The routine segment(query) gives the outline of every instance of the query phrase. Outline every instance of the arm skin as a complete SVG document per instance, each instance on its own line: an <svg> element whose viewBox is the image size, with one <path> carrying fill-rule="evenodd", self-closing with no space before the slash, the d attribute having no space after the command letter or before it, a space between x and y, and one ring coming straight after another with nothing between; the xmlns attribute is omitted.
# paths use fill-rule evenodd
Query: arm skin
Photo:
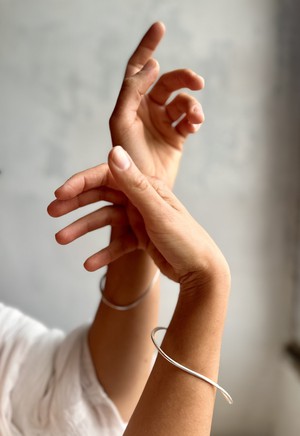
<svg viewBox="0 0 300 436"><path fill-rule="evenodd" d="M130 225L130 232L113 241L106 247L88 259L88 266L94 268L110 264L123 257L125 253L141 249L147 253L165 275L179 283L180 291L177 306L163 342L162 347L173 359L217 381L222 337L230 285L230 272L226 261L217 246L205 231L191 216L166 185L155 178L147 178L139 170L122 147L116 147L110 152L108 163L93 168L71 178L63 187L63 193L72 192L79 180L85 180L86 184L82 186L82 192L77 197L58 201L55 205L65 211L73 209L75 203L84 203L91 190L98 188L99 196L114 204L108 209L105 207L82 218L61 231L60 237L66 241L71 241L91 230L91 223L97 222L97 229L109 224L115 227L123 226L125 222ZM215 398L215 389L207 383L197 379L176 368L159 356L125 432L126 436L146 435L159 436L173 435L208 436L210 432Z"/></svg>
<svg viewBox="0 0 300 436"><path fill-rule="evenodd" d="M197 90L203 89L204 83L202 78L190 70L175 70L164 74L157 80L159 73L159 65L151 56L166 31L162 23L154 23L147 32L129 60L119 96L110 120L110 127L113 145L122 144L144 174L157 177L165 181L169 186L173 185L179 164L184 142L188 135L197 131L204 119L201 106L195 98L181 91L170 103L169 98L173 92L185 88ZM89 343L91 354L98 378L106 391L118 408L125 421L129 419L141 394L149 374L153 352L153 347L148 334L157 323L159 296L159 283L157 283L147 297L138 307L126 312L117 312L100 303L98 310L89 332ZM142 249L123 254L123 256L108 265L105 293L115 303L121 305L134 301L148 285L155 274L156 268L150 256ZM69 195L78 196L82 187L82 180L79 175L75 182L73 178L72 192L67 192L70 186L62 188L56 192L57 200L65 200ZM112 230L111 242L130 236L130 227L126 224ZM49 209L51 216L59 216L69 211L62 211L61 204L54 203ZM60 232L56 236L59 243L69 243L71 238ZM84 266L91 272L100 267L88 260ZM175 127L172 123L185 113L185 117ZM90 195L96 194L93 201L98 201L97 193L93 191ZM154 87L146 93L156 80Z"/></svg>

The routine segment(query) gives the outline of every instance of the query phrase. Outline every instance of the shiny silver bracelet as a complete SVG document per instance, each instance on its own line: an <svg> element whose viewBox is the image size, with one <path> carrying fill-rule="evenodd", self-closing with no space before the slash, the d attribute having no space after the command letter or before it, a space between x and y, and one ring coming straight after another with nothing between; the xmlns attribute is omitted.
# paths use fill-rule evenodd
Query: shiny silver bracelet
<svg viewBox="0 0 300 436"><path fill-rule="evenodd" d="M113 303L105 297L104 293L106 277L106 274L104 274L100 281L100 290L102 298L103 303L104 303L111 308L120 311L126 311L132 309L138 305L146 296L150 291L157 280L159 276L160 272L160 270L158 269L150 283L142 294L134 301L133 302L126 305L117 305Z"/></svg>
<svg viewBox="0 0 300 436"><path fill-rule="evenodd" d="M166 354L156 342L155 337L156 333L161 330L167 330L167 328L163 327L157 327L152 330L151 334L151 338L154 345L159 353L160 354L170 363L183 371L187 372L189 374L210 384L219 390L225 398L226 400L229 404L233 404L233 402L232 398L227 391L215 382L209 378L197 372L190 369L190 368L186 367L174 360Z"/></svg>

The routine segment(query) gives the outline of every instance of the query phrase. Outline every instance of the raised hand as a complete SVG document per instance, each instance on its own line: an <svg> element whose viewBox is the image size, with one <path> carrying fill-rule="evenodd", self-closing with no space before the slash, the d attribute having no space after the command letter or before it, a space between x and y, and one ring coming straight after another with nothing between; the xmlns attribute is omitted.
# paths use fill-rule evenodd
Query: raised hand
<svg viewBox="0 0 300 436"><path fill-rule="evenodd" d="M192 217L166 185L155 179L145 177L138 169L125 151L120 147L116 147L110 152L108 165L104 164L73 176L60 188L56 192L57 199L49 207L49 213L53 216L60 216L77 208L94 201L105 200L115 204L104 207L78 220L59 232L56 236L59 243L66 244L90 231L109 225L113 227L129 225L131 230L124 235L111 241L109 245L89 258L85 264L86 269L93 271L112 262L126 254L138 248L147 251L162 272L170 278L181 283L195 276L199 282L213 279L219 275L226 276L229 272L226 261L218 248L206 232Z"/></svg>
<svg viewBox="0 0 300 436"><path fill-rule="evenodd" d="M153 53L163 36L166 29L161 22L154 23L144 36L137 48L129 60L126 70L124 79L118 99L110 120L110 127L113 145L121 144L144 174L157 177L171 186L175 179L182 151L182 147L187 136L197 131L204 120L202 108L199 102L192 96L181 91L170 101L173 92L186 88L193 90L201 90L204 85L204 79L188 69L175 70L162 75L149 92L150 87L157 80L159 72L158 62L152 58Z"/></svg>

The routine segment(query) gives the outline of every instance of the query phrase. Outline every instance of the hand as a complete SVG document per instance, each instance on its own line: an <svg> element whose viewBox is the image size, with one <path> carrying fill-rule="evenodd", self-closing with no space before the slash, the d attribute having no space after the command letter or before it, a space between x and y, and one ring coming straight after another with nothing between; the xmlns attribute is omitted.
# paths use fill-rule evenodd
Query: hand
<svg viewBox="0 0 300 436"><path fill-rule="evenodd" d="M159 73L159 66L156 60L151 58L165 31L164 25L158 22L153 24L144 36L137 48L129 60L126 70L124 79L118 99L110 120L110 127L113 145L121 144L144 174L157 177L172 187L176 176L184 142L188 135L197 131L204 120L202 108L195 98L181 91L171 102L169 99L173 92L185 88L198 91L204 87L204 79L188 69L174 70L161 76L150 92L146 93L157 78ZM173 123L180 119L177 125Z"/></svg>
<svg viewBox="0 0 300 436"><path fill-rule="evenodd" d="M146 177L141 173L125 151L120 147L115 147L110 153L108 163L77 174L72 177L60 188L56 192L57 200L50 204L48 210L51 216L61 216L82 206L101 200L111 201L114 205L104 207L79 219L59 232L56 236L58 243L67 244L90 231L100 228L106 225L119 226L130 225L130 231L122 236L111 241L109 245L89 258L85 263L86 270L93 271L112 262L127 253L137 249L146 250L163 273L173 280L182 283L196 276L198 282L212 280L218 275L229 277L228 266L222 254L214 242L204 230L192 217L167 186L156 179Z"/></svg>

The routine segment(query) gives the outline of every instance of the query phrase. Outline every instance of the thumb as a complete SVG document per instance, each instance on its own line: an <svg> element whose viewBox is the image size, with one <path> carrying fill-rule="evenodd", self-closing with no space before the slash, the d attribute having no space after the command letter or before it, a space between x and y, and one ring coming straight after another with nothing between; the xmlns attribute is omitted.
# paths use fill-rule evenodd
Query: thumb
<svg viewBox="0 0 300 436"><path fill-rule="evenodd" d="M148 217L155 218L160 216L162 211L165 207L165 203L163 199L153 187L145 176L141 173L128 154L121 146L116 146L109 152L108 164L111 172L120 190L125 193L125 194L131 202L139 211L144 218Z"/></svg>

